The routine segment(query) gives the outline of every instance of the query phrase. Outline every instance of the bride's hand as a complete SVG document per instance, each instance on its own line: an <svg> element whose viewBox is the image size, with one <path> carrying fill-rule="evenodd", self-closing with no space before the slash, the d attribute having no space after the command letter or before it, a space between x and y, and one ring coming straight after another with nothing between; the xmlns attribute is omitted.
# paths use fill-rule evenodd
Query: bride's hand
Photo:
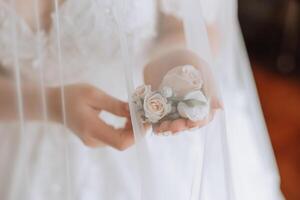
<svg viewBox="0 0 300 200"><path fill-rule="evenodd" d="M199 128L200 128L206 125L213 120L215 112L215 110L211 110L209 114L205 119L201 120L195 122L187 119L183 119L183 118L172 121L168 120L169 121L164 121L158 125L154 127L154 130L158 135L168 133L175 134L183 131L196 129Z"/></svg>
<svg viewBox="0 0 300 200"><path fill-rule="evenodd" d="M134 142L133 134L130 119L128 104L108 95L102 91L89 85L83 84L77 84L75 85L69 85L64 87L65 97L66 123L69 128L82 140L85 145L92 147L97 147L105 145L111 146L119 150L123 150L131 146ZM62 114L61 95L60 88L50 88L48 91L49 106L50 118L54 121L63 123ZM107 124L98 117L99 113L104 110L119 116L126 117L128 121L123 129L117 129Z"/></svg>
<svg viewBox="0 0 300 200"><path fill-rule="evenodd" d="M185 65L192 65L200 70L205 78L205 82L206 87L204 89L205 93L210 97L210 111L207 117L202 120L194 122L190 120L181 118L173 121L165 121L159 124L154 127L154 131L158 134L162 134L168 132L173 134L187 130L202 127L206 125L212 121L214 117L216 110L222 108L222 104L218 98L216 93L215 84L213 80L212 76L209 71L207 71L200 60L197 55L190 51L185 49L181 49L172 51L158 58L153 60L146 65L144 69L144 74L145 84L151 85L154 90L157 90L163 78L168 71L175 67Z"/></svg>

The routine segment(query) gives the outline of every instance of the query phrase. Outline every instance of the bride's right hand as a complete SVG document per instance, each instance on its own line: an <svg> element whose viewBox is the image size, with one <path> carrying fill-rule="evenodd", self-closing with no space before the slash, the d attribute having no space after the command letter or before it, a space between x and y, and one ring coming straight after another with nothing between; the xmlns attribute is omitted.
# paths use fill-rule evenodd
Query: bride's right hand
<svg viewBox="0 0 300 200"><path fill-rule="evenodd" d="M65 98L66 124L83 142L86 145L92 147L97 147L107 145L111 146L119 150L124 150L131 146L134 142L133 134L131 124L128 104L117 99L96 88L86 84L76 84L72 85L64 86ZM59 88L48 88L48 100L50 119L63 124L61 96L61 89ZM128 118L124 128L116 129L102 120L98 117L99 113L104 110L116 115Z"/></svg>

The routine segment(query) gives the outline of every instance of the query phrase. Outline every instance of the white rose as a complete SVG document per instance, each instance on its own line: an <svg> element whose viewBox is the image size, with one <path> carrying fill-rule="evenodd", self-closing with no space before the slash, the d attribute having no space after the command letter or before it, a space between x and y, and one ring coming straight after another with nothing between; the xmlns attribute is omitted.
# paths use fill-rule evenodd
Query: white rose
<svg viewBox="0 0 300 200"><path fill-rule="evenodd" d="M144 97L151 92L151 86L149 85L142 85L138 87L137 87L134 93L134 97L135 96L142 98L146 98Z"/></svg>
<svg viewBox="0 0 300 200"><path fill-rule="evenodd" d="M146 95L144 101L144 106L145 116L151 123L155 123L157 122L169 113L170 113L171 109L171 105L169 104L168 103L166 98L159 93L158 92L157 92Z"/></svg>
<svg viewBox="0 0 300 200"><path fill-rule="evenodd" d="M173 92L171 87L164 86L166 87L161 88L160 91L163 96L167 98L172 97L173 93Z"/></svg>
<svg viewBox="0 0 300 200"><path fill-rule="evenodd" d="M172 88L172 89L176 96L181 97L182 97L187 93L190 91L195 90L199 90L202 88L203 84L203 80L200 72L198 69L191 65L183 65L185 66L180 66L176 67L168 72L164 77L160 86L160 88L168 87Z"/></svg>
<svg viewBox="0 0 300 200"><path fill-rule="evenodd" d="M207 99L203 93L199 90L195 91L193 91L189 93L185 96L183 101L178 103L177 108L178 112L181 117L186 118L192 121L196 121L203 120L209 113L209 103Z"/></svg>
<svg viewBox="0 0 300 200"><path fill-rule="evenodd" d="M136 104L139 109L142 109L143 107L143 100L147 94L151 93L151 86L149 85L142 85L138 87L137 87L134 93L133 94L132 99L133 97L133 102Z"/></svg>

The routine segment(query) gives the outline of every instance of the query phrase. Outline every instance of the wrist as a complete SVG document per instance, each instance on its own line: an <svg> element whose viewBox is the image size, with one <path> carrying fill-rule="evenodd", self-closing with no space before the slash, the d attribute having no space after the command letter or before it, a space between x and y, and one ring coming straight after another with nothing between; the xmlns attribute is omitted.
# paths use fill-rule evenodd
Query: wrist
<svg viewBox="0 0 300 200"><path fill-rule="evenodd" d="M50 121L61 123L62 121L62 114L61 101L60 88L56 87L52 87L54 88L47 88L46 92L47 98L47 103L48 117Z"/></svg>

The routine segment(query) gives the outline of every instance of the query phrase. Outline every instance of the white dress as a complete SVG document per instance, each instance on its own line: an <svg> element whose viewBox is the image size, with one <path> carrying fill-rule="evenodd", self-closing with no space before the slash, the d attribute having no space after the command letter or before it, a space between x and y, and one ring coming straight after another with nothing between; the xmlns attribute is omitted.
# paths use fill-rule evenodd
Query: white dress
<svg viewBox="0 0 300 200"><path fill-rule="evenodd" d="M127 96L124 77L122 70L122 61L120 57L119 47L118 28L112 12L112 6L120 6L117 1L109 0L66 0L59 8L61 31L62 51L65 83L86 82L92 84L117 97L126 100ZM42 200L66 199L68 190L67 186L65 168L65 158L63 154L65 150L64 131L60 125L54 124L48 124L45 133L40 122L25 123L26 148L22 147L23 143L20 138L19 127L15 124L0 124L0 199L22 199L26 184L30 185L29 194L31 200ZM75 135L69 133L68 140L70 146L69 163L71 167L70 175L72 184L73 199L92 200L139 200L137 165L136 153L133 147L123 152L107 147L95 150L85 147ZM36 46L37 34L33 32L22 18L18 18L17 28L18 34L19 54L22 78L36 80L39 62L44 66L46 83L50 86L60 85L58 73L56 33L54 27L48 32L41 32L42 44L42 61L37 57ZM249 169L245 174L245 166L239 166L244 170L235 169L235 176L243 176L246 191L240 188L238 192L239 199L254 199L271 200L280 199L277 176L272 167L261 168L261 161L255 160L257 152L250 142L243 143L250 143L244 154L255 159L241 161L242 158L234 162L241 164L249 163L254 170ZM131 0L124 20L126 33L131 38L132 50L144 52L156 36L157 20L158 15L157 2L146 0ZM14 10L5 3L0 3L0 62L8 71L13 72L13 60L12 53L10 16L14 15ZM243 106L244 102L243 95L239 95L240 108L234 107L228 115L228 128L232 135L240 130L251 132L251 126ZM187 184L183 181L174 185L174 191L181 191L177 199L187 200L183 198L189 191ZM164 11L169 12L176 9L176 4L165 1L166 6ZM225 99L225 107L232 107L231 99L233 94L227 93L230 98ZM117 124L119 120L109 115L105 115L104 118ZM233 141L234 153L238 153L239 141ZM28 181L24 180L24 166L26 166ZM240 128L235 127L236 120L239 120ZM254 177L250 184L246 183L250 177ZM176 166L169 166L176 170L188 170L176 168ZM265 178L258 181L257 176L264 176ZM174 180L181 179L174 174ZM178 157L188 155L181 155L178 149ZM266 189L259 189L263 184ZM53 12L53 25L55 20ZM173 199L170 195L168 199ZM254 198L253 193L257 196Z"/></svg>

